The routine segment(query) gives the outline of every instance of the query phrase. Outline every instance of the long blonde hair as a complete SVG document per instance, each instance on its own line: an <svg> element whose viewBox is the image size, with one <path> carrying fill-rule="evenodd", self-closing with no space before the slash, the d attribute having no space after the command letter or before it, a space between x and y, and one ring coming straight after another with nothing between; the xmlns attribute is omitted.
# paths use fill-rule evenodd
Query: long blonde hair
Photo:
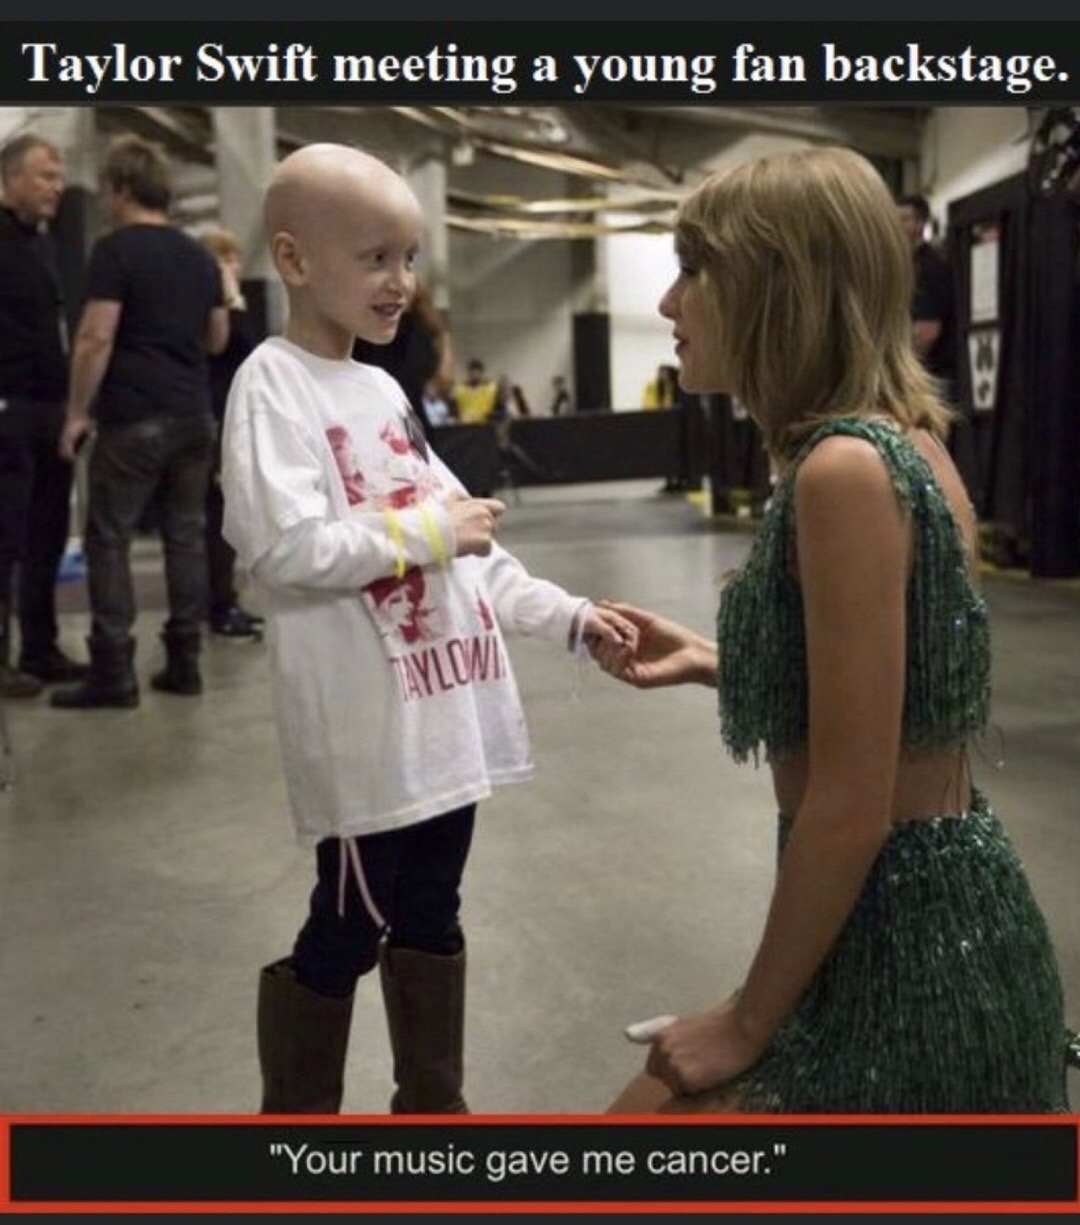
<svg viewBox="0 0 1080 1225"><path fill-rule="evenodd" d="M204 246L219 260L233 258L239 260L243 259L239 238L231 231L218 227L209 227L200 231L197 236Z"/></svg>
<svg viewBox="0 0 1080 1225"><path fill-rule="evenodd" d="M715 334L729 390L744 402L762 429L771 454L783 464L818 425L831 417L887 415L903 427L926 427L943 438L951 415L913 350L910 307L913 284L912 258L891 197L876 170L860 155L837 147L765 157L710 177L681 205L676 224L676 243L681 260L697 270L709 291L704 298L715 313Z"/></svg>

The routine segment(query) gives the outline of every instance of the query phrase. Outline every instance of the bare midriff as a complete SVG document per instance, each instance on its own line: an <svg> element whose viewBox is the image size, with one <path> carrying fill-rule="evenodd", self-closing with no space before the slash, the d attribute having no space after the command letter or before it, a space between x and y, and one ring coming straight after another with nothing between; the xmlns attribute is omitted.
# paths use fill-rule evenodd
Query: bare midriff
<svg viewBox="0 0 1080 1225"><path fill-rule="evenodd" d="M892 800L892 822L899 823L945 815L958 815L967 811L971 802L970 778L964 747L956 746L946 749L902 755L898 764ZM801 807L808 782L809 768L808 752L802 750L771 762L778 811L794 818Z"/></svg>

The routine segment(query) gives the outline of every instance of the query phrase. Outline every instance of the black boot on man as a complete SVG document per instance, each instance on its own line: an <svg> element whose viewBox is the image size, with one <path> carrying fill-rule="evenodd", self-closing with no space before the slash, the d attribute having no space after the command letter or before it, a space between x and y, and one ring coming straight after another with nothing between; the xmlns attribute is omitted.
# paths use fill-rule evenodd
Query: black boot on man
<svg viewBox="0 0 1080 1225"><path fill-rule="evenodd" d="M230 638L261 638L264 630L264 619L247 611L237 604L231 604L224 606L216 606L211 608L209 616L210 629L213 634Z"/></svg>
<svg viewBox="0 0 1080 1225"><path fill-rule="evenodd" d="M52 644L47 649L30 654L24 649L19 662L19 670L34 677L43 684L68 683L84 680L89 674L89 665L72 659L63 652L56 644Z"/></svg>
<svg viewBox="0 0 1080 1225"><path fill-rule="evenodd" d="M79 685L57 689L51 695L50 702L55 707L65 709L85 709L105 707L131 708L139 705L139 691L134 669L135 640L131 638L119 642L91 637L87 641L91 661L86 679Z"/></svg>
<svg viewBox="0 0 1080 1225"><path fill-rule="evenodd" d="M0 625L0 699L27 699L36 697L41 693L43 686L40 679L10 665L11 649L10 637L6 625Z"/></svg>
<svg viewBox="0 0 1080 1225"><path fill-rule="evenodd" d="M11 665L11 605L9 601L0 599L0 698L15 699L32 698L41 693L43 687L39 679Z"/></svg>
<svg viewBox="0 0 1080 1225"><path fill-rule="evenodd" d="M151 685L155 690L185 696L196 696L202 693L202 682L198 661L201 643L199 630L181 632L167 629L161 635L166 651L166 667L151 677Z"/></svg>

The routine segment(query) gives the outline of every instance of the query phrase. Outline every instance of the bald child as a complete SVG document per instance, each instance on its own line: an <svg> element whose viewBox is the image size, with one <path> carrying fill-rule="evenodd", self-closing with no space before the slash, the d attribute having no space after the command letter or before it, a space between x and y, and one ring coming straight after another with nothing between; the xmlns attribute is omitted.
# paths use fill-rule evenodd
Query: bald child
<svg viewBox="0 0 1080 1225"><path fill-rule="evenodd" d="M334 1113L340 1109L355 984L378 963L394 1058L394 1113L458 1113L467 1111L462 1089L466 947L459 920L459 890L478 804L498 785L523 781L531 772L526 725L503 634L539 634L564 651L598 640L630 651L636 631L616 614L533 576L493 539L504 505L495 499L472 498L428 447L403 391L386 372L351 360L354 338L389 344L415 290L414 266L424 225L419 205L404 180L379 160L347 147L317 143L293 153L278 166L265 196L266 239L289 298L285 335L264 341L240 368L228 399L223 440L224 533L258 586L267 612L276 721L290 805L299 838L315 847L316 877L308 914L289 956L263 968L259 980L258 1037L265 1113Z"/></svg>

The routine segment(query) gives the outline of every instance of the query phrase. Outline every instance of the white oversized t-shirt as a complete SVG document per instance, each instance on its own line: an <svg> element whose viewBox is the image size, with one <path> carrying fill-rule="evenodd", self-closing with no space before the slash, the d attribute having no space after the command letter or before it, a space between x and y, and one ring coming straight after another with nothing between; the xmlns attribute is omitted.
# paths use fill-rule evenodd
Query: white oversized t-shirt
<svg viewBox="0 0 1080 1225"><path fill-rule="evenodd" d="M417 822L489 796L493 785L524 780L531 772L525 722L502 631L541 634L564 648L584 601L529 573L497 544L489 557L454 557L454 531L443 501L462 486L428 448L399 384L378 368L318 357L281 337L264 341L241 366L231 387L223 429L224 534L260 588L267 614L275 712L290 803L298 834L304 841L377 832Z"/></svg>

